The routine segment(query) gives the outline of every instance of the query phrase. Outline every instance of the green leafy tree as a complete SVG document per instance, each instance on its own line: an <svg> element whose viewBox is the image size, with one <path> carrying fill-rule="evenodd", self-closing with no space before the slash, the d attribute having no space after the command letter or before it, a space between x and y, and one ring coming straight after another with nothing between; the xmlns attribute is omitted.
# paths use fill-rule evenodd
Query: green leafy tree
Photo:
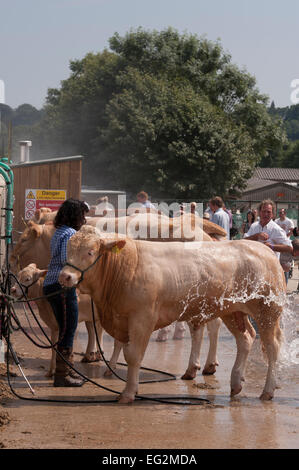
<svg viewBox="0 0 299 470"><path fill-rule="evenodd" d="M23 104L21 105L15 109L12 115L12 125L15 126L30 126L35 124L41 120L42 114L43 112L36 109L36 108L29 104Z"/></svg>
<svg viewBox="0 0 299 470"><path fill-rule="evenodd" d="M285 151L283 157L282 161L282 165L283 167L292 168L299 168L299 140L293 142L291 142Z"/></svg>
<svg viewBox="0 0 299 470"><path fill-rule="evenodd" d="M144 186L152 192L166 197L173 193L182 198L206 197L217 192L224 194L229 187L233 188L242 185L242 181L251 174L252 163L256 160L252 140L248 134L240 129L231 118L211 104L207 98L198 94L187 82L178 85L147 75L141 74L133 69L123 76L123 93L119 93L111 100L107 109L108 123L104 136L107 160L111 162L109 170L114 176L116 185L125 184L126 188L133 191ZM125 157L115 158L124 154L125 147Z"/></svg>
<svg viewBox="0 0 299 470"><path fill-rule="evenodd" d="M55 143L56 150L86 154L84 180L107 187L136 191L142 188L147 189L155 196L192 198L207 197L213 194L225 194L243 186L256 164L272 152L278 151L284 143L284 132L280 118L273 117L267 110L267 98L257 90L254 77L232 64L229 54L224 53L220 42L212 42L194 35L180 34L171 28L161 31L146 31L140 28L128 33L123 37L116 33L109 41L111 51L87 55L82 60L71 62L71 76L62 82L60 89L52 89L48 92L46 112L41 128L40 140L46 149L48 139Z"/></svg>

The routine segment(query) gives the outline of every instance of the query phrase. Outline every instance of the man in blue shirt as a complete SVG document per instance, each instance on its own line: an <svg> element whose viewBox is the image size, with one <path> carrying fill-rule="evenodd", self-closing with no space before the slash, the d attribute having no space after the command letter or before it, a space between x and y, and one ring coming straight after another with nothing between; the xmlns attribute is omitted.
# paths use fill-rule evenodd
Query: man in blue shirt
<svg viewBox="0 0 299 470"><path fill-rule="evenodd" d="M229 216L223 209L224 204L222 198L218 196L215 197L211 199L210 198L209 204L210 208L213 213L211 221L216 224L223 228L226 232L228 241L230 238L230 223Z"/></svg>

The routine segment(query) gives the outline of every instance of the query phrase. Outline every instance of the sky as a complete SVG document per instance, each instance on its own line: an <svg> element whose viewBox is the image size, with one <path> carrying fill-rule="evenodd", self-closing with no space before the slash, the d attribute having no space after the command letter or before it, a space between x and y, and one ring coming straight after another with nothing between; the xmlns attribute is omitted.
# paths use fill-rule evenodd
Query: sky
<svg viewBox="0 0 299 470"><path fill-rule="evenodd" d="M295 91L291 87L291 83L299 79L299 30L298 26L299 12L299 0L99 0L0 0L0 102L4 102L13 108L27 102L39 109L44 105L48 88L59 88L61 81L70 76L69 64L70 60L81 59L89 52L98 53L109 47L109 39L116 31L122 36L132 29L141 27L147 30L162 30L172 27L182 33L196 34L213 41L220 39L224 51L230 53L233 62L256 77L258 88L279 106L288 106L292 104L291 93Z"/></svg>

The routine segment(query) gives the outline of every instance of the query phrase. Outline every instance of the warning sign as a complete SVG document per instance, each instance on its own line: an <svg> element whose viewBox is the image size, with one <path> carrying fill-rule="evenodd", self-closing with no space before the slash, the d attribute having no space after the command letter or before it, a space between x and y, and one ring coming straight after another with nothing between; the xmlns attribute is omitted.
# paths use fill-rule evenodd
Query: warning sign
<svg viewBox="0 0 299 470"><path fill-rule="evenodd" d="M28 209L34 209L36 206L36 202L34 200L30 199L28 199L25 203L25 208Z"/></svg>
<svg viewBox="0 0 299 470"><path fill-rule="evenodd" d="M65 200L66 198L66 191L64 190L36 190L36 199L41 200Z"/></svg>
<svg viewBox="0 0 299 470"><path fill-rule="evenodd" d="M26 197L28 199L35 199L35 196L32 191L29 191L29 192Z"/></svg>
<svg viewBox="0 0 299 470"><path fill-rule="evenodd" d="M66 199L67 190L38 189L25 189L25 220L33 218L36 210L45 207L49 208L55 212Z"/></svg>

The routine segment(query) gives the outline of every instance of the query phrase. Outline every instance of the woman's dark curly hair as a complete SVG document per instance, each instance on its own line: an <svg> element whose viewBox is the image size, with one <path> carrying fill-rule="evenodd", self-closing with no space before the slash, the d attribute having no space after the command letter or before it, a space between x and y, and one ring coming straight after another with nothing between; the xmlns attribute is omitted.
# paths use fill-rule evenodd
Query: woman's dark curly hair
<svg viewBox="0 0 299 470"><path fill-rule="evenodd" d="M63 202L58 211L54 220L54 225L56 228L65 225L75 229L75 230L79 230L86 222L85 215L89 210L88 206L82 201L70 198Z"/></svg>

